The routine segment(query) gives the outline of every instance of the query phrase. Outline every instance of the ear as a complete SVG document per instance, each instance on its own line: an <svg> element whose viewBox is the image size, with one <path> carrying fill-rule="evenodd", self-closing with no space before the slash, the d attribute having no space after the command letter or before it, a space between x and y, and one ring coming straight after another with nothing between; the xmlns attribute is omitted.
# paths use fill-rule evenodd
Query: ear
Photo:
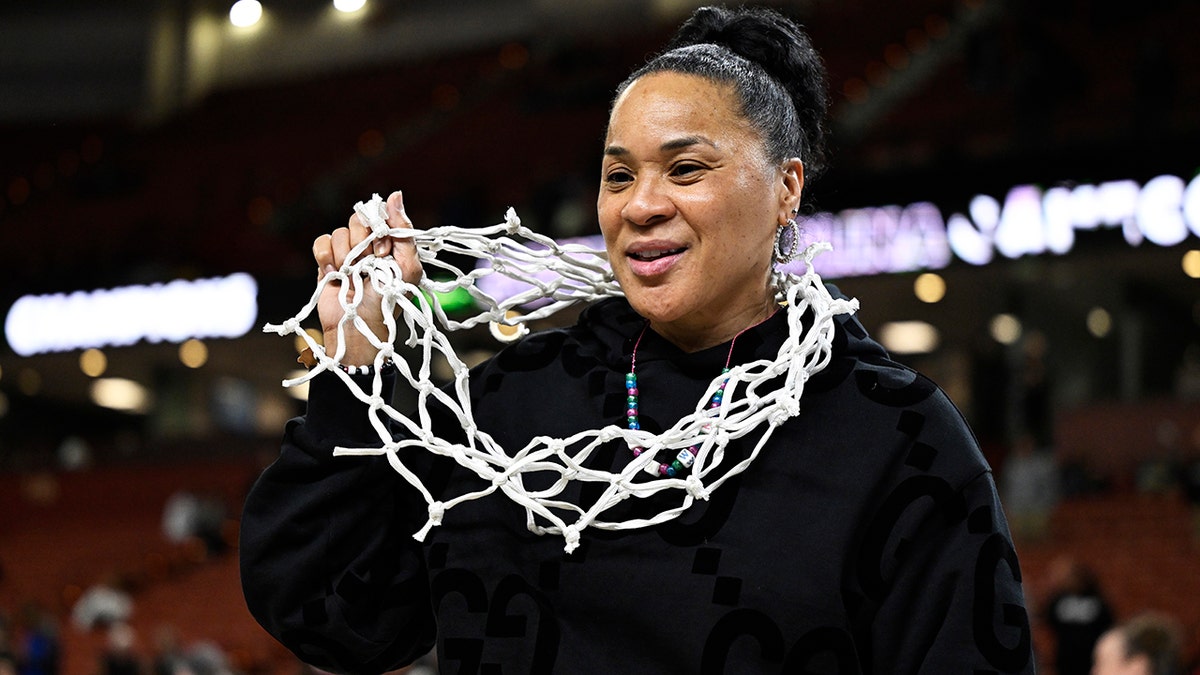
<svg viewBox="0 0 1200 675"><path fill-rule="evenodd" d="M804 169L802 161L795 156L784 161L780 166L779 199L780 216L778 223L783 224L789 219L794 218L800 204L804 181Z"/></svg>

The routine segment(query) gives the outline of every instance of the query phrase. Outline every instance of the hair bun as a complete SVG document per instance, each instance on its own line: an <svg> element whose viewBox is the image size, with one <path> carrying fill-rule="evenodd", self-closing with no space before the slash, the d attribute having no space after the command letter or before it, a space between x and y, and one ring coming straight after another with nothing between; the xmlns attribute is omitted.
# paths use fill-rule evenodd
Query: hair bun
<svg viewBox="0 0 1200 675"><path fill-rule="evenodd" d="M730 8L715 6L698 8L678 30L668 46L667 50L699 44L713 44L721 46L757 65L784 87L794 104L812 156L806 159L806 172L816 173L825 167L824 138L828 99L823 62L801 26L774 10L757 7Z"/></svg>

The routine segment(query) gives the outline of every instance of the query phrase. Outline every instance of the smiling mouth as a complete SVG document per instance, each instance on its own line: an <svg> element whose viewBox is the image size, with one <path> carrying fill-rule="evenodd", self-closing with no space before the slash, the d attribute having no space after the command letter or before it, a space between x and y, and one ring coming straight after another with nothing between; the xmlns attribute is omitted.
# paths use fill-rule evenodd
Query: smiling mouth
<svg viewBox="0 0 1200 675"><path fill-rule="evenodd" d="M665 257L679 254L685 251L686 247L679 248L631 252L628 254L630 258L641 261L652 261Z"/></svg>

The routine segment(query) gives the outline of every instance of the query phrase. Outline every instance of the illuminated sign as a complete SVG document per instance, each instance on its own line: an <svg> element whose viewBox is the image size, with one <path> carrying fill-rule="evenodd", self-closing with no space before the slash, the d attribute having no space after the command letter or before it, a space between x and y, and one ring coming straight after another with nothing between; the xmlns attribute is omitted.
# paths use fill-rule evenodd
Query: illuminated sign
<svg viewBox="0 0 1200 675"><path fill-rule="evenodd" d="M1161 175L1141 185L1132 180L1043 188L1025 184L1011 188L1002 202L988 195L977 195L970 201L967 214L953 213L947 219L935 205L922 201L905 207L891 206L844 210L836 214L818 213L804 221L805 236L812 241L829 241L834 249L816 258L814 265L821 274L831 277L904 272L945 267L955 257L976 266L991 262L997 253L1010 259L1043 253L1064 254L1073 248L1077 231L1120 229L1126 242L1135 247L1146 241L1159 246L1173 246L1193 235L1200 236L1200 175L1189 183L1174 175ZM794 262L791 271L802 271Z"/></svg>
<svg viewBox="0 0 1200 675"><path fill-rule="evenodd" d="M257 284L249 274L239 273L224 277L191 281L179 280L146 286L131 286L83 292L22 297L13 304L5 320L5 336L12 350L21 356L96 347L132 345L140 340L182 342L190 338L240 337L255 327L257 316Z"/></svg>

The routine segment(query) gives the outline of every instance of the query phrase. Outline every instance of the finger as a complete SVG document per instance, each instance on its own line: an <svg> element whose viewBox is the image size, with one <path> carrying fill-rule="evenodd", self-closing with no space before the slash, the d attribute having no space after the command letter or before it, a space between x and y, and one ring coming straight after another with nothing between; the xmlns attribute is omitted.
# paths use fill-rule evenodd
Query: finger
<svg viewBox="0 0 1200 675"><path fill-rule="evenodd" d="M331 234L332 265L336 269L340 269L351 261L347 259L352 246L351 241L351 230L348 226L334 230Z"/></svg>
<svg viewBox="0 0 1200 675"><path fill-rule="evenodd" d="M334 257L332 241L332 236L329 234L323 234L315 239L312 247L314 259L318 272L318 281L324 278L326 274L336 270L337 265L334 264Z"/></svg>
<svg viewBox="0 0 1200 675"><path fill-rule="evenodd" d="M422 272L422 266L417 254L415 242L411 237L393 237L389 239L392 249L393 256L397 261L401 268L403 278L410 283L415 283L420 279ZM404 205L402 192L396 191L390 195L387 201L388 223L394 228L413 228L414 226L407 214Z"/></svg>
<svg viewBox="0 0 1200 675"><path fill-rule="evenodd" d="M350 219L347 227L349 235L349 244L351 248L358 246L361 242L369 237L372 232L370 228L361 218L356 212Z"/></svg>
<svg viewBox="0 0 1200 675"><path fill-rule="evenodd" d="M396 190L389 197L386 203L386 215L389 226L393 228L412 227L412 223L404 209L402 192ZM396 245L405 244L412 245L411 239L404 238L386 237L377 241L375 245L375 253L379 256L391 254Z"/></svg>

